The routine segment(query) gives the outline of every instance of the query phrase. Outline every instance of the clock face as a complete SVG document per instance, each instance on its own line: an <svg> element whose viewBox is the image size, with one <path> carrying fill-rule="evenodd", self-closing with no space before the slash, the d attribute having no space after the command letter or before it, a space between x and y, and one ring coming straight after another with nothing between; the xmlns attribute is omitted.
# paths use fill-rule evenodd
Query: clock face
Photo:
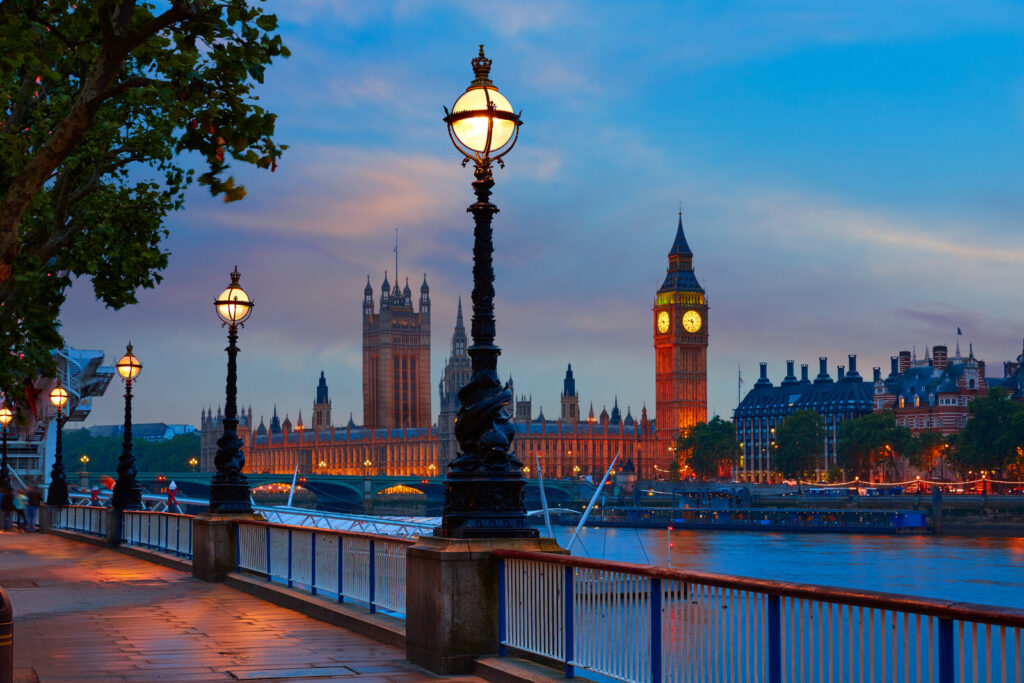
<svg viewBox="0 0 1024 683"><path fill-rule="evenodd" d="M669 329L670 324L670 320L669 313L663 310L658 313L657 320L657 328L660 333L666 333Z"/></svg>
<svg viewBox="0 0 1024 683"><path fill-rule="evenodd" d="M693 333L697 332L701 328L702 322L700 314L696 311L690 310L683 315L682 321L684 329L688 332Z"/></svg>

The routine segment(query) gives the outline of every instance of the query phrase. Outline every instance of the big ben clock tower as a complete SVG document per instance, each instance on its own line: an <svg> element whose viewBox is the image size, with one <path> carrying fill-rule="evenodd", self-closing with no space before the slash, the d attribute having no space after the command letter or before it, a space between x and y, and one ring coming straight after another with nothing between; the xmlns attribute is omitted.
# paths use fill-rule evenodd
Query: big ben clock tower
<svg viewBox="0 0 1024 683"><path fill-rule="evenodd" d="M678 432L707 419L707 376L708 308L705 292L696 279L693 269L693 255L685 238L680 213L676 236L668 256L669 260L666 278L657 293L653 310L654 324L653 336L656 368L656 423L660 437L673 439Z"/></svg>

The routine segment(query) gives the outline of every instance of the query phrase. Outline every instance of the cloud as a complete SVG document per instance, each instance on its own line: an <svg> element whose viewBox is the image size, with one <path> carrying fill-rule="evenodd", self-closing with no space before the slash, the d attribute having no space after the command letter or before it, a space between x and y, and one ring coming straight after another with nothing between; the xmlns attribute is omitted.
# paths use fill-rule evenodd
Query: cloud
<svg viewBox="0 0 1024 683"><path fill-rule="evenodd" d="M450 158L442 159L420 154L405 154L392 151L331 146L292 148L274 178L263 174L247 184L251 195L232 212L201 208L197 214L201 219L223 226L246 230L259 230L282 234L324 235L349 240L371 237L396 228L442 226L455 207L446 197L464 184L460 166Z"/></svg>

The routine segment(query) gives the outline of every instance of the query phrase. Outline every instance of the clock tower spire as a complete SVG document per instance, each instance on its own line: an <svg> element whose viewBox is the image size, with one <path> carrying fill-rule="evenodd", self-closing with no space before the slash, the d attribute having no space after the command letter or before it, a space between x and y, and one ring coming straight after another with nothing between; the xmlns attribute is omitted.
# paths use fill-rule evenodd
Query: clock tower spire
<svg viewBox="0 0 1024 683"><path fill-rule="evenodd" d="M707 377L708 305L705 292L697 280L693 268L693 255L685 236L680 211L675 239L669 252L666 278L657 293L653 310L654 318L653 340L655 351L656 377L656 423L659 439L674 439L679 432L707 419Z"/></svg>

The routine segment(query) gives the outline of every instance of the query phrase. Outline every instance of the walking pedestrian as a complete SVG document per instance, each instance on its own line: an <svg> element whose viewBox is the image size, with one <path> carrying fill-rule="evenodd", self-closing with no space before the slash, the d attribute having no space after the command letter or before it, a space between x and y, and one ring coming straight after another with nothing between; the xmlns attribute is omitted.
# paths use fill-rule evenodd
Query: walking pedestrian
<svg viewBox="0 0 1024 683"><path fill-rule="evenodd" d="M24 532L26 528L26 519L25 512L27 505L27 497L23 489L19 489L15 495L13 503L17 517L17 524L20 531Z"/></svg>
<svg viewBox="0 0 1024 683"><path fill-rule="evenodd" d="M42 493L37 485L33 485L29 489L27 496L27 507L26 511L27 517L28 529L29 533L37 531L37 527L39 511L42 500Z"/></svg>

